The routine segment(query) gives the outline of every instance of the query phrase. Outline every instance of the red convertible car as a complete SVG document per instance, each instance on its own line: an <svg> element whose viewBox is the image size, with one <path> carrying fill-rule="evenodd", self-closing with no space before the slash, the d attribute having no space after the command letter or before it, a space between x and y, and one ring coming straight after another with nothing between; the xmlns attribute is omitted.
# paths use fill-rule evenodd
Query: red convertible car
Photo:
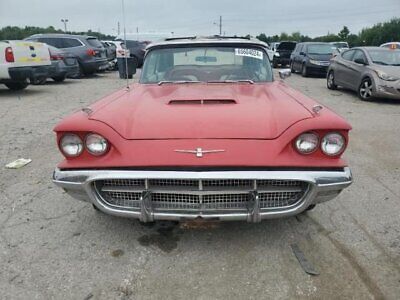
<svg viewBox="0 0 400 300"><path fill-rule="evenodd" d="M63 120L55 128L58 146L65 158L57 167L53 176L54 182L73 197L93 204L95 208L111 215L137 218L144 222L159 220L244 220L255 222L265 219L295 215L313 207L317 204L334 198L352 182L351 172L342 156L348 143L349 124L330 110L286 85L282 80L275 80L264 43L252 39L214 37L194 38L169 39L148 46L139 82L112 94ZM291 74L287 69L280 72L281 79Z"/></svg>

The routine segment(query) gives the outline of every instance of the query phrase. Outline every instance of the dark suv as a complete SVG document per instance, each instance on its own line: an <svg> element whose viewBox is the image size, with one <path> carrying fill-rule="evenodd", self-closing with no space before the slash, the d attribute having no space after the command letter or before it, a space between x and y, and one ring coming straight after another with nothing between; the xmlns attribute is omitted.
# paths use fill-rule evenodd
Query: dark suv
<svg viewBox="0 0 400 300"><path fill-rule="evenodd" d="M149 41L145 41L131 40L127 39L126 42L126 46L130 53L130 57L134 57L136 59L137 63L137 67L140 68L142 67L144 58L145 50L147 46L147 45L151 43ZM121 39L116 39L116 41L124 41Z"/></svg>
<svg viewBox="0 0 400 300"><path fill-rule="evenodd" d="M103 46L99 40L96 37L88 36L61 34L36 34L25 39L27 40L41 42L50 45L59 49L63 49L74 55L78 61L81 75L90 75L100 70L106 69L108 66L108 62L105 48Z"/></svg>
<svg viewBox="0 0 400 300"><path fill-rule="evenodd" d="M280 42L276 49L274 53L273 60L273 67L275 68L279 65L280 65L284 66L289 65L291 53L292 53L296 46L297 42L289 41L282 41L284 42Z"/></svg>
<svg viewBox="0 0 400 300"><path fill-rule="evenodd" d="M306 42L304 43L299 43L291 55L290 62L290 67L292 72L301 72L302 76L305 77L311 74L320 75L326 76L327 70L330 64L330 60L333 56L333 51L332 47L329 43L313 42Z"/></svg>

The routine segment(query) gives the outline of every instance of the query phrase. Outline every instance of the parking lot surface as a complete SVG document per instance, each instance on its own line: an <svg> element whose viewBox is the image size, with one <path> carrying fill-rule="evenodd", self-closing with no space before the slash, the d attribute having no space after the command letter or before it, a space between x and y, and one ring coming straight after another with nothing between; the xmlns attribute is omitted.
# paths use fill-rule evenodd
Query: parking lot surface
<svg viewBox="0 0 400 300"><path fill-rule="evenodd" d="M51 183L51 173L62 157L57 149L52 128L63 117L124 86L115 73L106 73L88 79L68 80L63 84L49 83L43 86L29 86L27 90L15 94L0 86L0 285L1 299L141 299L214 298L259 299L315 298L398 299L400 292L400 102L385 100L362 102L351 92L341 90L329 91L323 78L304 78L295 74L287 79L287 83L319 101L344 117L353 125L350 144L345 156L353 171L355 182L336 199L318 206L312 211L297 217L266 221L256 224L237 222L218 224L215 228L201 229L185 229L175 223L159 222L153 225L143 225L135 220L112 217L95 211L91 205L72 199ZM291 244L297 244L307 259L320 274L316 276L306 275L292 252ZM32 158L32 163L18 170L4 169L5 164L21 157Z"/></svg>

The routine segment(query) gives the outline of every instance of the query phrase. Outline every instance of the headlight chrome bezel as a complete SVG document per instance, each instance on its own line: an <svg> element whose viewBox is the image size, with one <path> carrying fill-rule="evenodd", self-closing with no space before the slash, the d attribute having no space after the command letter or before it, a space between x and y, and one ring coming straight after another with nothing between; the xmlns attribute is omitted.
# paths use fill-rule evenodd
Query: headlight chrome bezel
<svg viewBox="0 0 400 300"><path fill-rule="evenodd" d="M340 155L345 151L346 147L346 138L341 134L337 132L331 132L324 135L325 136L321 139L321 143L320 147L322 152L326 155L331 157L335 157ZM327 139L332 138L333 136L340 139L341 141L341 145L338 151L334 152L331 152L327 151L326 146L327 148L326 143Z"/></svg>
<svg viewBox="0 0 400 300"><path fill-rule="evenodd" d="M107 153L109 149L109 144L108 140L101 135L96 133L90 133L86 135L85 140L85 147L89 154L96 156L101 156ZM89 145L94 144L90 142L90 139L97 139L100 141L99 144L103 144L103 146L102 150L95 150Z"/></svg>
<svg viewBox="0 0 400 300"><path fill-rule="evenodd" d="M316 151L317 151L319 144L319 135L314 132L307 132L300 134L295 140L295 148L299 154L308 155L313 153ZM301 138L305 138L306 136L314 139L314 144L315 144L313 148L309 150L305 151L301 149L301 147L300 142Z"/></svg>
<svg viewBox="0 0 400 300"><path fill-rule="evenodd" d="M60 139L59 143L59 147L64 156L68 158L72 158L80 156L82 153L84 148L84 144L80 136L76 134L72 133L65 133ZM69 153L65 149L66 145L67 146L65 141L69 138L71 139L75 139L76 144L78 147L77 151L75 154Z"/></svg>

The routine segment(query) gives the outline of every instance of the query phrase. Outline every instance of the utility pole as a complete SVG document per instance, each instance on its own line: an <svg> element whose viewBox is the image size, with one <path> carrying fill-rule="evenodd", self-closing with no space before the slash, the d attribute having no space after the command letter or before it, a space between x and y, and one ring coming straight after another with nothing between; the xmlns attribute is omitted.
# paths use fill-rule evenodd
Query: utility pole
<svg viewBox="0 0 400 300"><path fill-rule="evenodd" d="M120 34L120 23L118 20L117 27L117 31L119 37Z"/></svg>
<svg viewBox="0 0 400 300"><path fill-rule="evenodd" d="M219 36L222 36L222 16L220 16L219 20L219 24L216 23L218 22L213 22L213 24L219 26Z"/></svg>
<svg viewBox="0 0 400 300"><path fill-rule="evenodd" d="M61 22L64 23L64 32L67 33L67 22L70 20L66 19L61 19Z"/></svg>
<svg viewBox="0 0 400 300"><path fill-rule="evenodd" d="M222 36L222 16L220 16L219 25L219 35Z"/></svg>

